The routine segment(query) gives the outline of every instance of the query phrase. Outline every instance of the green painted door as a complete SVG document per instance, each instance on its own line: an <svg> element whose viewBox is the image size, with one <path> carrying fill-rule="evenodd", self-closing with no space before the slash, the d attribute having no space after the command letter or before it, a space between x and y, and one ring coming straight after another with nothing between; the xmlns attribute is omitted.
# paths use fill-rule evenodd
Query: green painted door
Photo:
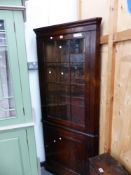
<svg viewBox="0 0 131 175"><path fill-rule="evenodd" d="M28 148L27 139L26 130L18 130L14 131L9 131L2 133L0 133L0 174L3 175L32 175L30 165L29 155Z"/></svg>
<svg viewBox="0 0 131 175"><path fill-rule="evenodd" d="M22 29L23 28L22 24L23 22L21 17L21 19L19 18L23 15L20 11L17 15L17 12L9 11L0 11L0 126L19 124L31 121L31 110L30 101L29 90L29 86L27 86L27 80L28 82L27 76L26 63L25 59L26 55L24 49L25 48L24 44L23 35L24 33ZM18 30L20 30L19 35L18 37Z"/></svg>
<svg viewBox="0 0 131 175"><path fill-rule="evenodd" d="M0 10L0 126L1 130L4 129L4 131L0 131L0 175L38 175L37 159L36 152L34 133L34 127L19 128L22 123L22 127L26 124L32 123L32 117L31 106L29 85L27 65L25 44L24 35L24 30L23 15L21 11L16 11ZM7 0L5 3L5 0L0 1L0 5L21 5L22 1L20 0ZM13 129L18 128L20 129Z"/></svg>

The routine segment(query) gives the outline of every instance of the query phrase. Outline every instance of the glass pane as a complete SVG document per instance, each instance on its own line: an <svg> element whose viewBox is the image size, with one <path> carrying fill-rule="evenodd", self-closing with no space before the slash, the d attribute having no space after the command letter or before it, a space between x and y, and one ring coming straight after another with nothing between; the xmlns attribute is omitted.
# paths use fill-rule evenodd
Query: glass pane
<svg viewBox="0 0 131 175"><path fill-rule="evenodd" d="M48 115L55 116L57 115L56 111L57 101L57 96L48 94L47 99L47 107Z"/></svg>
<svg viewBox="0 0 131 175"><path fill-rule="evenodd" d="M72 85L71 88L71 110L72 122L74 122L78 124L82 124L84 125L85 112L85 108L84 95L84 87L86 86L82 85L78 85L80 86L74 85Z"/></svg>
<svg viewBox="0 0 131 175"><path fill-rule="evenodd" d="M69 65L70 64L60 64L59 68L58 77L58 82L63 83L69 83L70 79Z"/></svg>
<svg viewBox="0 0 131 175"><path fill-rule="evenodd" d="M74 40L70 40L70 62L84 62L85 61L84 52L84 46L83 39L72 39Z"/></svg>
<svg viewBox="0 0 131 175"><path fill-rule="evenodd" d="M69 82L69 76L70 78L69 73L69 64L66 64L62 63L64 64L58 63L49 63L51 64L47 64L47 81L50 82L55 82L53 83L58 82L60 83L65 82Z"/></svg>
<svg viewBox="0 0 131 175"><path fill-rule="evenodd" d="M0 31L4 31L5 29L4 24L4 20L0 20Z"/></svg>
<svg viewBox="0 0 131 175"><path fill-rule="evenodd" d="M82 39L72 39L74 40L70 40L70 67L71 77L70 81L71 85L71 114L72 122L75 122L73 123L84 125L85 111L85 102L84 97L85 89L84 91L85 85L84 87L85 80L85 76L84 78L85 72L84 74L85 68L85 64L84 47L84 40Z"/></svg>
<svg viewBox="0 0 131 175"><path fill-rule="evenodd" d="M69 120L75 123L83 125L84 123L85 112L84 91L85 85L84 87L85 79L84 75L85 67L84 42L85 41L81 38L77 39L65 40L54 40L54 37L53 39L47 42L46 51L47 66L46 70L47 74L47 83L48 81L47 90L47 110L48 115L49 115L56 118L65 120Z"/></svg>
<svg viewBox="0 0 131 175"><path fill-rule="evenodd" d="M60 40L62 41L57 41L57 52L59 59L60 62L69 62L69 40Z"/></svg>
<svg viewBox="0 0 131 175"><path fill-rule="evenodd" d="M71 63L71 83L76 83L81 84L85 82L84 79L84 64L81 62L77 62L75 63Z"/></svg>
<svg viewBox="0 0 131 175"><path fill-rule="evenodd" d="M45 47L46 59L47 62L58 62L58 57L55 55L57 55L56 48L56 42L52 40L51 41L47 41L47 43Z"/></svg>
<svg viewBox="0 0 131 175"><path fill-rule="evenodd" d="M63 41L65 40L60 41L50 40L51 41L47 41L45 48L46 56L46 61L49 62L69 62L69 41Z"/></svg>
<svg viewBox="0 0 131 175"><path fill-rule="evenodd" d="M3 32L1 33L0 34L0 46L5 46L6 44L6 37L4 32Z"/></svg>
<svg viewBox="0 0 131 175"><path fill-rule="evenodd" d="M58 76L59 68L56 63L49 63L51 64L47 64L47 71L46 69L47 73L47 81L50 82L55 82L53 83L57 82Z"/></svg>
<svg viewBox="0 0 131 175"><path fill-rule="evenodd" d="M2 20L0 20L0 119L12 117L16 116L15 104L14 99L12 83L11 75L10 70L8 56L6 42L6 34L4 30L5 30L4 25L4 21Z"/></svg>
<svg viewBox="0 0 131 175"><path fill-rule="evenodd" d="M47 110L48 115L51 115L53 117L60 118L58 119L70 120L70 101L69 90L69 86L62 85L53 83L49 83L47 89Z"/></svg>

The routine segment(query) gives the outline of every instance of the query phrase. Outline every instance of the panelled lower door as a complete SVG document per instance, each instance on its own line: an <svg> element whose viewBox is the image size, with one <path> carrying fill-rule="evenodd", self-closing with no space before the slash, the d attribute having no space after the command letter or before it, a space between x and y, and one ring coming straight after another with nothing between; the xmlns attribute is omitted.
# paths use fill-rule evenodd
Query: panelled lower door
<svg viewBox="0 0 131 175"><path fill-rule="evenodd" d="M26 130L17 130L13 131L0 133L0 174L3 175L32 175L31 172L30 168L29 155L27 141Z"/></svg>

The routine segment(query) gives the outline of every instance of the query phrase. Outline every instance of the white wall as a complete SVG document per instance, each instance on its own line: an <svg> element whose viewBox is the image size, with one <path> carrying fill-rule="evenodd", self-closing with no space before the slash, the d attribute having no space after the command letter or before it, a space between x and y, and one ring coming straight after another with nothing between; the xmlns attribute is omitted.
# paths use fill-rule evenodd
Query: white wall
<svg viewBox="0 0 131 175"><path fill-rule="evenodd" d="M78 19L78 0L28 0L26 3L26 13L27 19L25 25L25 36L26 40L27 56L28 62L33 61L37 61L37 57L36 44L35 34L33 31L34 28L36 28L54 24L62 23L67 22L74 21ZM29 73L30 86L32 103L33 114L35 119L35 132L37 151L37 156L39 157L40 161L44 161L45 159L43 139L41 120L40 101L39 90L38 75L38 71L36 70L30 70Z"/></svg>

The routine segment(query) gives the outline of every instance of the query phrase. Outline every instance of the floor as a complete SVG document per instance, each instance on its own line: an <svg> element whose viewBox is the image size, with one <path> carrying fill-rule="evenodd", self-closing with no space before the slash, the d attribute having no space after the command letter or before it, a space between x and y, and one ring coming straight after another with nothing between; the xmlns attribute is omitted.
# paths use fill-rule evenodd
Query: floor
<svg viewBox="0 0 131 175"><path fill-rule="evenodd" d="M47 171L42 167L41 170L41 175L53 175L53 174Z"/></svg>

